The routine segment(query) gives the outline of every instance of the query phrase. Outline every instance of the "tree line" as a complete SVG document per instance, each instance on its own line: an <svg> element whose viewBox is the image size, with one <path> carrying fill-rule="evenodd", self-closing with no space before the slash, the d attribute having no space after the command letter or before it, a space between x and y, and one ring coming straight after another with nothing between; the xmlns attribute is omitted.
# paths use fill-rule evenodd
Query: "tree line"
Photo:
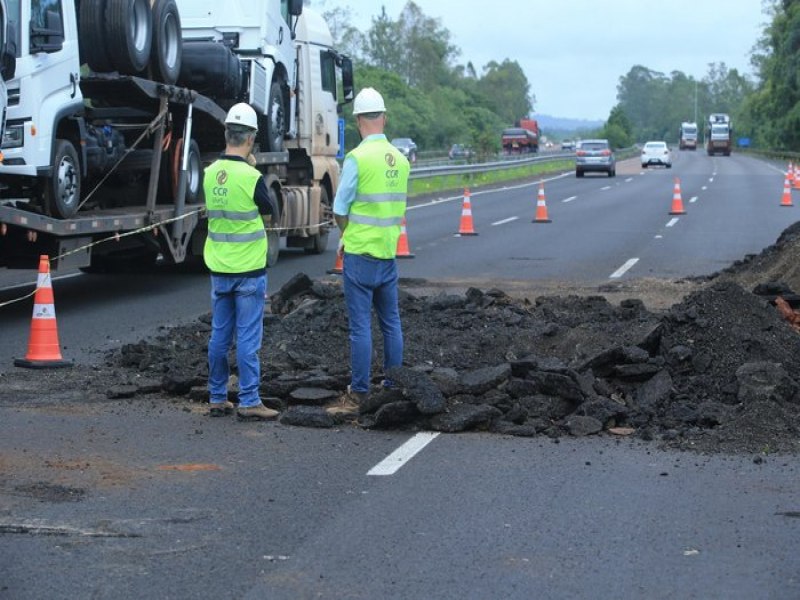
<svg viewBox="0 0 800 600"><path fill-rule="evenodd" d="M451 34L437 19L426 16L413 0L408 1L396 20L389 17L383 7L365 32L353 26L351 9L340 6L323 11L338 47L354 59L357 88L371 86L383 92L387 106L387 136L413 138L421 151L445 149L454 143L468 144L483 154L499 151L501 130L534 113L535 96L519 62L509 58L490 62L479 70L470 62L459 64L460 49L452 43ZM754 79L726 66L724 62L709 64L708 72L699 80L678 70L665 74L637 64L618 80L617 101L602 128L580 135L607 137L617 149L653 138L676 142L682 121L697 121L701 131L708 114L723 112L731 115L736 138L747 137L753 146L778 150L798 150L800 140L800 0L765 0L765 13L770 20L751 55ZM352 119L347 119L346 137L348 149L359 141ZM317 0L324 7L331 0Z"/></svg>

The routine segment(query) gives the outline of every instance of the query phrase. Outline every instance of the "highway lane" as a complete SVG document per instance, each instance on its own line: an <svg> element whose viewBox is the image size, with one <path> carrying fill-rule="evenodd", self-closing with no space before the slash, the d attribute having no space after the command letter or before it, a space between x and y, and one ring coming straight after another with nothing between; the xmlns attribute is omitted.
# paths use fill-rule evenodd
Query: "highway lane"
<svg viewBox="0 0 800 600"><path fill-rule="evenodd" d="M577 180L571 172L543 181L550 223L531 223L536 213L538 181L489 191L472 190L472 214L477 236L458 237L463 195L459 194L410 202L407 233L414 259L400 261L401 276L445 281L534 280L564 280L601 284L616 274L620 278L648 276L677 278L682 276L710 274L746 254L757 252L773 242L782 230L797 219L798 208L779 207L783 178L778 165L736 154L730 157L709 157L701 152L675 152L674 168L641 169L636 158L619 164L616 179L594 174ZM182 268L164 268L153 272L104 275L78 275L54 281L59 331L65 357L81 362L99 360L102 351L158 333L161 327L192 320L209 309L207 274ZM0 373L26 351L32 300L0 308ZM274 292L299 271L320 278L333 266L336 235L332 236L329 251L320 256L308 256L296 251L283 251L278 265L269 270L269 293ZM675 217L668 214L671 209L674 177L679 177L686 215ZM35 273L10 272L0 275L3 286L35 281ZM17 298L32 288L18 287L0 293L0 302Z"/></svg>

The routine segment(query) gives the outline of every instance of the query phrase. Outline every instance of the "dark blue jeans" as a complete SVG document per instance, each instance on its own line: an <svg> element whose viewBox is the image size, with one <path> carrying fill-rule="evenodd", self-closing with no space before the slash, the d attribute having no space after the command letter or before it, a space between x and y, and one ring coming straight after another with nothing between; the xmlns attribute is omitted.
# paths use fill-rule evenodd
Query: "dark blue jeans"
<svg viewBox="0 0 800 600"><path fill-rule="evenodd" d="M259 405L260 364L259 351L261 347L263 334L263 317L267 279L266 274L257 277L237 277L211 276L212 330L208 348L209 375L208 386L211 403L221 403L227 399L227 386L229 375L228 355L235 333L237 342L236 357L239 375L239 407Z"/></svg>
<svg viewBox="0 0 800 600"><path fill-rule="evenodd" d="M396 261L392 259L384 260L344 252L343 267L344 291L349 320L351 364L351 390L357 392L369 392L372 352L371 321L371 308L375 308L383 338L383 367L385 373L389 368L402 365L403 349L403 340L398 303L398 273Z"/></svg>

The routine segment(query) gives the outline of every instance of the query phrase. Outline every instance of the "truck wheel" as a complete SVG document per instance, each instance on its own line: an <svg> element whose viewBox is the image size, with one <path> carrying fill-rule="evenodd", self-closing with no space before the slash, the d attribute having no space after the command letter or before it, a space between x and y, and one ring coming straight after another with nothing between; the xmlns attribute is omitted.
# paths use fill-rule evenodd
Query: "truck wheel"
<svg viewBox="0 0 800 600"><path fill-rule="evenodd" d="M269 100L267 107L265 133L266 151L273 152L281 152L284 148L284 136L286 129L286 115L281 84L278 82L273 82L270 89Z"/></svg>
<svg viewBox="0 0 800 600"><path fill-rule="evenodd" d="M113 64L120 73L131 75L138 75L144 70L150 57L153 35L153 22L149 0L106 0L105 20L106 24L106 39Z"/></svg>
<svg viewBox="0 0 800 600"><path fill-rule="evenodd" d="M80 57L81 63L86 63L93 72L108 72L114 70L108 55L107 46L104 31L104 17L106 0L96 0L89 2L80 2L79 23L79 38L84 41L80 45Z"/></svg>
<svg viewBox="0 0 800 600"><path fill-rule="evenodd" d="M153 24L152 31L153 32L151 56L150 60L154 74L156 80L170 85L175 84L180 73L182 53L182 42L180 16L175 0L151 0Z"/></svg>
<svg viewBox="0 0 800 600"><path fill-rule="evenodd" d="M52 173L45 185L44 193L45 205L49 213L54 216L65 219L74 216L78 210L80 198L81 178L80 164L77 152L72 143L67 140L56 140L55 150L52 163L53 167Z"/></svg>
<svg viewBox="0 0 800 600"><path fill-rule="evenodd" d="M185 200L187 204L198 204L204 202L203 182L204 172L199 146L193 138L190 143L189 150L187 170L186 193ZM182 160L182 149L178 160ZM178 166L180 169L180 161Z"/></svg>
<svg viewBox="0 0 800 600"><path fill-rule="evenodd" d="M318 234L312 236L310 245L304 248L305 254L321 254L326 251L328 244L329 232L332 225L328 225L333 221L333 215L332 208L328 192L325 186L321 186L320 205L320 221L325 225L321 225Z"/></svg>

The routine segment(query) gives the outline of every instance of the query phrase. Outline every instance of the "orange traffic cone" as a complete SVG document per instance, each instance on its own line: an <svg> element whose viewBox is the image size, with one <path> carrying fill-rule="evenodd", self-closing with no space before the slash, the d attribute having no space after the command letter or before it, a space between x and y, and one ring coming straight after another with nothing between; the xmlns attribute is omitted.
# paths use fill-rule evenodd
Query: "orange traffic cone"
<svg viewBox="0 0 800 600"><path fill-rule="evenodd" d="M671 211L668 213L671 215L679 215L686 214L686 211L684 209L683 203L681 195L680 180L676 176L674 186L673 197Z"/></svg>
<svg viewBox="0 0 800 600"><path fill-rule="evenodd" d="M339 252L337 249L335 263L333 268L326 271L327 274L334 274L339 275L343 274L343 252Z"/></svg>
<svg viewBox="0 0 800 600"><path fill-rule="evenodd" d="M789 207L793 206L791 195L791 191L789 185L789 178L787 174L784 181L784 186L782 198L780 205L781 206Z"/></svg>
<svg viewBox="0 0 800 600"><path fill-rule="evenodd" d="M544 186L543 182L540 182L538 193L535 219L531 222L538 223L550 223L551 221L548 217L548 215L544 190Z"/></svg>
<svg viewBox="0 0 800 600"><path fill-rule="evenodd" d="M794 189L800 189L800 165L796 164L794 167Z"/></svg>
<svg viewBox="0 0 800 600"><path fill-rule="evenodd" d="M37 286L34 297L34 306L30 332L28 351L24 359L15 359L14 364L19 367L36 368L54 368L72 366L72 362L63 360L60 352L49 263L49 257L41 254L40 259Z"/></svg>
<svg viewBox="0 0 800 600"><path fill-rule="evenodd" d="M462 211L460 223L460 227L458 233L462 236L473 236L478 234L474 229L471 208L470 192L468 188L465 188L464 193Z"/></svg>
<svg viewBox="0 0 800 600"><path fill-rule="evenodd" d="M791 161L790 160L788 167L788 169L786 175L788 179L790 188L794 187L795 183L795 170Z"/></svg>
<svg viewBox="0 0 800 600"><path fill-rule="evenodd" d="M402 221L400 238L398 238L398 243L397 247L396 258L414 258L414 254L410 253L408 240L406 226L406 218L404 217Z"/></svg>

